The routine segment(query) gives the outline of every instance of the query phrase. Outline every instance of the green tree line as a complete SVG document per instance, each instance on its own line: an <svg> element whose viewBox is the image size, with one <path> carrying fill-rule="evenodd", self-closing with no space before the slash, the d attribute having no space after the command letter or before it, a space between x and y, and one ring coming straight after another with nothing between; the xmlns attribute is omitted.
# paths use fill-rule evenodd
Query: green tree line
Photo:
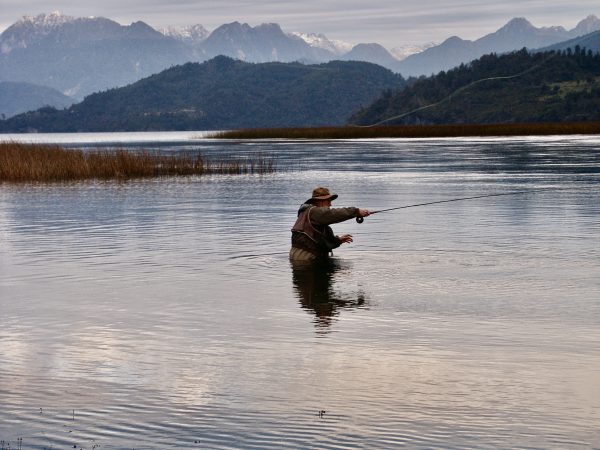
<svg viewBox="0 0 600 450"><path fill-rule="evenodd" d="M285 127L296 126L341 125L347 122L352 113L362 106L367 106L385 89L398 89L407 84L403 78L382 67L370 63L337 61L316 65L305 65L298 63L274 63L252 64L225 57L218 57L204 63L190 63L173 67L128 86L90 95L80 103L63 110L44 108L0 122L0 131L22 132L33 131L56 132L97 131L194 130L232 129L252 127Z"/></svg>
<svg viewBox="0 0 600 450"><path fill-rule="evenodd" d="M600 54L577 46L572 50L531 53L525 49L504 55L490 54L451 70L441 72L433 77L409 80L410 86L404 89L386 90L370 107L362 108L351 117L350 123L368 125L377 123L394 124L508 123L531 122L567 122L600 120Z"/></svg>

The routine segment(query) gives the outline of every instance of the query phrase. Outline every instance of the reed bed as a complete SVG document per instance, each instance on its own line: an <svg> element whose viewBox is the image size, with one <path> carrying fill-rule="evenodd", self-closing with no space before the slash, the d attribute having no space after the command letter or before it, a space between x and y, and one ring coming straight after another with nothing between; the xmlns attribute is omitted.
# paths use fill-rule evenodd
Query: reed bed
<svg viewBox="0 0 600 450"><path fill-rule="evenodd" d="M463 124L441 125L405 125L364 127L356 126L330 127L296 128L243 129L215 133L212 137L224 139L355 139L378 138L428 138L461 137L521 136L548 135L600 134L600 122L580 122L576 123L531 123L509 124Z"/></svg>
<svg viewBox="0 0 600 450"><path fill-rule="evenodd" d="M63 148L59 146L11 143L0 143L0 182L81 180L86 179L121 179L151 177L226 174L267 174L275 171L274 157L259 155L253 160L227 159L211 161L198 154L166 155L144 150L137 152L125 150L92 150L88 151Z"/></svg>

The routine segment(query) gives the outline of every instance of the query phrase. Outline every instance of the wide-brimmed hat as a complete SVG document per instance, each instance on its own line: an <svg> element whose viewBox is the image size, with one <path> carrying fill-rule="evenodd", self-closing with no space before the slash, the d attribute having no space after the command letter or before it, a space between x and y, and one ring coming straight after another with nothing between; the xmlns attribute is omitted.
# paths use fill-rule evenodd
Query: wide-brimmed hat
<svg viewBox="0 0 600 450"><path fill-rule="evenodd" d="M305 202L306 203L312 203L317 200L334 200L339 197L338 196L337 194L331 194L328 188L322 187L318 187L314 189L312 193L312 197Z"/></svg>

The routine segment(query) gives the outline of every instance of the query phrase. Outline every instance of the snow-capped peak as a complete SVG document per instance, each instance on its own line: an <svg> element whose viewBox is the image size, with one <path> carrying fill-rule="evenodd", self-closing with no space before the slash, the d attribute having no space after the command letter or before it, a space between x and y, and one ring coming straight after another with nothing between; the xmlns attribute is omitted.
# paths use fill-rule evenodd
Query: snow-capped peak
<svg viewBox="0 0 600 450"><path fill-rule="evenodd" d="M72 17L66 16L57 11L50 14L42 14L35 16L25 16L4 31L0 36L0 53L5 54L9 53L16 48L26 48L30 43L47 35L67 22L74 20Z"/></svg>
<svg viewBox="0 0 600 450"><path fill-rule="evenodd" d="M353 48L353 44L348 43L340 40L330 40L323 34L295 32L290 34L300 38L312 47L328 50L335 54L340 55L347 53Z"/></svg>
<svg viewBox="0 0 600 450"><path fill-rule="evenodd" d="M192 42L200 42L204 40L209 35L209 31L200 24L190 25L192 26L180 27L170 26L159 30L163 35L185 42L191 43Z"/></svg>
<svg viewBox="0 0 600 450"><path fill-rule="evenodd" d="M76 20L70 16L64 15L58 11L55 11L49 14L40 14L36 16L23 16L21 20L15 24L30 25L41 30L50 30L58 27L67 23Z"/></svg>
<svg viewBox="0 0 600 450"><path fill-rule="evenodd" d="M420 53L439 44L433 42L429 42L421 45L404 45L396 47L391 49L390 52L393 56L399 60L402 60L413 54Z"/></svg>
<svg viewBox="0 0 600 450"><path fill-rule="evenodd" d="M587 34L596 31L600 28L600 20L597 16L593 15L589 15L589 16L579 22L575 28L570 32L577 36Z"/></svg>

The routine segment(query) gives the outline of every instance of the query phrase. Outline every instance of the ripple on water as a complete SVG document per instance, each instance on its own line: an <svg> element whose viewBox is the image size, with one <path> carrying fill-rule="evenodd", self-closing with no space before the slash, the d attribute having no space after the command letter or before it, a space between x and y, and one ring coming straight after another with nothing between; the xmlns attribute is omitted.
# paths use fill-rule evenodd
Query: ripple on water
<svg viewBox="0 0 600 450"><path fill-rule="evenodd" d="M282 171L267 177L196 177L111 183L95 182L3 187L0 191L0 307L2 312L0 374L0 439L13 444L23 436L23 448L213 448L217 449L252 448L588 448L597 446L600 403L597 387L600 312L598 274L599 248L597 141L552 139L391 140L350 142L212 143L205 150L214 156L228 150L244 156L267 150L281 153ZM332 225L337 234L352 233L356 241L335 251L334 265L324 272L299 273L288 263L289 233L298 206L316 185L327 185L341 195L336 203L378 209L482 194L527 189L529 194L403 210L369 217L361 226L352 221ZM167 152L190 148L189 144L168 144Z"/></svg>

